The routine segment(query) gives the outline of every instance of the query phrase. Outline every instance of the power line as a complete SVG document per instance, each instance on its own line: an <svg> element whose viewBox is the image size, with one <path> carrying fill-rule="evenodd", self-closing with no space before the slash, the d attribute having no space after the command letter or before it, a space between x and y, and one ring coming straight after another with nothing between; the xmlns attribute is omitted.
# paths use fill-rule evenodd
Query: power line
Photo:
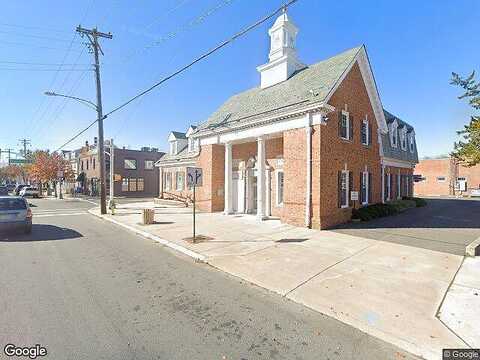
<svg viewBox="0 0 480 360"><path fill-rule="evenodd" d="M43 39L51 41L68 42L71 40L57 38L40 35L25 34L14 32L16 31L8 31L0 30L0 33L3 34L14 35L23 37L27 37L34 38ZM76 42L79 44L81 44L81 42Z"/></svg>
<svg viewBox="0 0 480 360"><path fill-rule="evenodd" d="M62 48L46 46L30 44L28 43L21 43L17 42L7 41L0 40L1 45L2 44L20 46L26 46L30 48L35 48L49 50L54 50L65 51L68 49L66 48ZM74 50L75 52L79 52L81 50Z"/></svg>
<svg viewBox="0 0 480 360"><path fill-rule="evenodd" d="M51 98L46 107L40 118L36 119L43 105L47 101L44 96L41 103L35 112L33 118L32 116L33 125L36 122L41 122L43 119L46 113L49 109L54 100ZM63 64L64 64L66 60L72 49L75 40L78 34L75 32L72 37L71 41L67 50L61 62ZM52 88L56 81L61 69L63 68L63 65L58 66L58 71L56 71L52 80L50 83L49 88ZM93 6L95 0L91 0L90 5L86 8L81 20L83 22L89 13ZM83 53L84 49L83 47L77 58L76 64ZM28 128L26 122L25 124L25 132ZM31 121L28 124L32 123Z"/></svg>
<svg viewBox="0 0 480 360"><path fill-rule="evenodd" d="M102 120L106 119L109 116L125 107L137 99L143 96L170 79L178 75L202 60L243 36L250 31L267 21L298 1L299 0L290 0L279 8L251 25L245 28L228 39L224 41L212 49L206 52L178 70L167 76L150 87L136 95L107 113L103 116ZM96 119L89 124L86 128L82 130L61 146L56 150L57 152L76 139L95 124L100 119Z"/></svg>
<svg viewBox="0 0 480 360"><path fill-rule="evenodd" d="M30 71L37 72L35 71L42 72L51 72L80 71L89 71L89 70L93 71L93 69L80 69L76 68L66 69L51 68L53 69L37 68L1 68L0 66L0 71Z"/></svg>
<svg viewBox="0 0 480 360"><path fill-rule="evenodd" d="M66 33L70 34L70 32L66 30L62 30L58 29L44 27L25 25L18 24L4 23L0 23L0 26L4 26L18 28L29 29L45 31L63 33L67 34Z"/></svg>
<svg viewBox="0 0 480 360"><path fill-rule="evenodd" d="M24 65L43 66L81 66L79 65L88 66L92 64L76 64L70 63L72 64L65 63L59 64L61 63L40 63L30 62L12 61L0 61L0 64L5 64Z"/></svg>
<svg viewBox="0 0 480 360"><path fill-rule="evenodd" d="M157 39L150 44L145 46L141 49L133 51L124 58L123 63L127 62L129 60L133 57L145 51L162 44L165 42L174 38L180 34L187 31L192 28L202 23L209 17L213 15L225 6L229 4L235 0L222 0L211 8L208 9L187 23L180 26L166 34L157 38Z"/></svg>

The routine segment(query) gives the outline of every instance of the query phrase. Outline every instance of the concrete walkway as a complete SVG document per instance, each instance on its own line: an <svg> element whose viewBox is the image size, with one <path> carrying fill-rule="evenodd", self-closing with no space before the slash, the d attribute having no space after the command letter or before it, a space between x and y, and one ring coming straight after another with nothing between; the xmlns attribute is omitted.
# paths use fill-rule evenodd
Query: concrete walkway
<svg viewBox="0 0 480 360"><path fill-rule="evenodd" d="M461 256L422 249L327 231L319 231L295 227L272 220L260 223L251 215L225 216L218 213L199 213L197 219L197 233L209 239L194 245L182 239L191 236L192 218L190 208L175 208L167 206L155 206L156 224L145 226L140 224L142 208L153 207L153 203L123 204L115 216L107 215L104 218L166 244L195 258L200 259L221 270L268 289L398 346L413 354L429 359L439 359L443 348L468 348L469 332L457 335L453 327L449 328L436 316L447 292L463 260ZM475 307L470 315L480 319L479 307ZM95 215L99 210L92 210Z"/></svg>

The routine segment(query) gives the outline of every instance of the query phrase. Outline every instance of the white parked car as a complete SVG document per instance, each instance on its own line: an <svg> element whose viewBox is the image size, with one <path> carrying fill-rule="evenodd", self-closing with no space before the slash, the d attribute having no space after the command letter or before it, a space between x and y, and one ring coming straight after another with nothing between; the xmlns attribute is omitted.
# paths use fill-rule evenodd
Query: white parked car
<svg viewBox="0 0 480 360"><path fill-rule="evenodd" d="M12 229L20 229L29 234L32 230L32 212L27 201L23 197L5 196L0 196L0 232Z"/></svg>
<svg viewBox="0 0 480 360"><path fill-rule="evenodd" d="M39 196L39 192L38 188L29 186L22 188L19 195L23 197L27 197L32 196L30 197L38 198Z"/></svg>

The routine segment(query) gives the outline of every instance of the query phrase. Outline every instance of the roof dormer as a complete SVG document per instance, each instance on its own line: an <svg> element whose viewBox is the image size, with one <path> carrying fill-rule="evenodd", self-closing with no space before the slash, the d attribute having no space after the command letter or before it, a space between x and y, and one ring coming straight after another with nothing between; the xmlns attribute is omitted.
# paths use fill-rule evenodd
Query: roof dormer
<svg viewBox="0 0 480 360"><path fill-rule="evenodd" d="M172 131L168 137L168 141L170 145L169 152L170 155L176 155L180 152L186 147L187 143L187 138L185 133L178 132L174 131Z"/></svg>
<svg viewBox="0 0 480 360"><path fill-rule="evenodd" d="M192 125L187 129L186 135L188 143L188 152L194 152L198 150L199 140L194 138L193 135L195 132L198 126Z"/></svg>

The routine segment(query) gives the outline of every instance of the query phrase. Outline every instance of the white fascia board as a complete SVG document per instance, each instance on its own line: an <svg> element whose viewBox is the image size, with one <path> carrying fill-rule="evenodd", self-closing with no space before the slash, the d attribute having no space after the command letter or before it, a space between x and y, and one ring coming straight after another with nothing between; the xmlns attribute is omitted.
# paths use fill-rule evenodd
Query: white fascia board
<svg viewBox="0 0 480 360"><path fill-rule="evenodd" d="M219 134L212 136L208 136L200 138L200 145L206 145L217 144L249 138L272 134L298 128L302 128L310 124L315 125L323 123L322 116L330 112L334 111L334 107L324 103L313 105L309 107L289 113L285 113L280 116L278 115L265 118L259 121L265 125L257 125L254 123L245 125L236 129L231 129ZM308 122L311 116L311 123Z"/></svg>
<svg viewBox="0 0 480 360"><path fill-rule="evenodd" d="M189 159L189 161L183 161L171 162L160 164L156 164L154 165L160 168L182 167L187 166L196 166L196 161L194 160Z"/></svg>
<svg viewBox="0 0 480 360"><path fill-rule="evenodd" d="M381 160L381 164L385 166L389 166L396 167L413 169L415 166L415 164L411 162L407 161L400 160L396 159L388 158L383 157Z"/></svg>
<svg viewBox="0 0 480 360"><path fill-rule="evenodd" d="M354 59L349 65L335 85L327 96L324 102L328 102L339 86L348 74L354 65L354 64L358 62L359 66L367 91L368 96L376 118L378 127L383 133L387 133L388 129L382 105L379 94L367 54L364 46L363 45L356 55Z"/></svg>
<svg viewBox="0 0 480 360"><path fill-rule="evenodd" d="M170 142L177 140L177 139L172 131L169 135L168 140Z"/></svg>

